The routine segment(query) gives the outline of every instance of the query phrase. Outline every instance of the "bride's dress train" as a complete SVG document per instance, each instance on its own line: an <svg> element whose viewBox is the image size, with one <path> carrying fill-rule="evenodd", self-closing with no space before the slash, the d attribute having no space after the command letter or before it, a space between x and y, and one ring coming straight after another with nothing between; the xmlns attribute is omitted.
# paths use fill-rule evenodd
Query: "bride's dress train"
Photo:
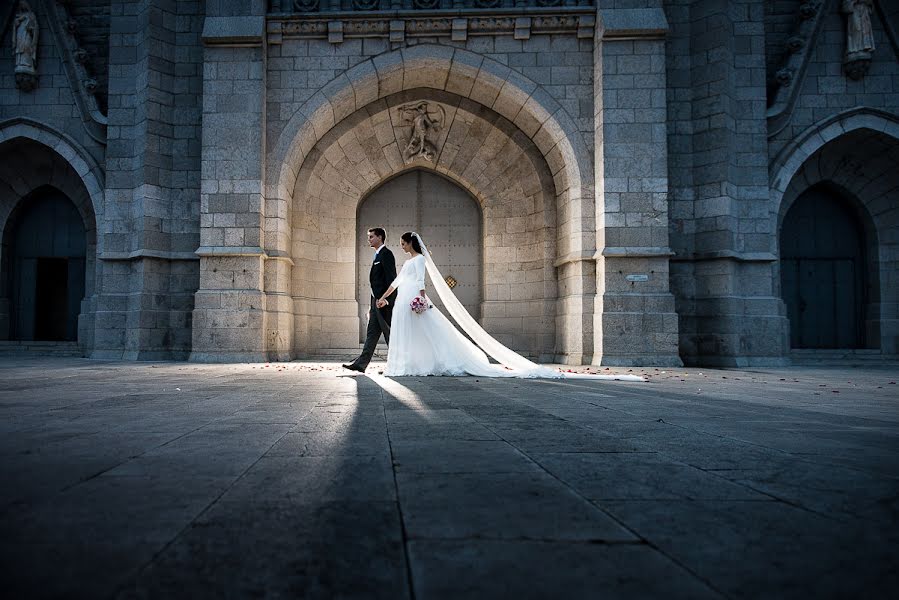
<svg viewBox="0 0 899 600"><path fill-rule="evenodd" d="M454 295L440 273L420 237L415 233L423 253L406 261L393 285L397 292L393 314L387 364L385 375L392 376L423 375L468 375L488 377L610 379L618 380L643 381L641 377L630 375L606 375L563 373L557 369L538 365L507 348L481 328ZM469 340L436 308L431 308L418 315L411 310L410 303L425 287L425 272L430 273L433 285L449 313L476 344ZM489 363L488 353L501 364Z"/></svg>

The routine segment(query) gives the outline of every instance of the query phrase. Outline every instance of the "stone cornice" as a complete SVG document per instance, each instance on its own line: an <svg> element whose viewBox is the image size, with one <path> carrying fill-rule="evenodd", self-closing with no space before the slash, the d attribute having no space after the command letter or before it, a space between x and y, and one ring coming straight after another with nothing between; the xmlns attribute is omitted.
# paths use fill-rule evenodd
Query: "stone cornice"
<svg viewBox="0 0 899 600"><path fill-rule="evenodd" d="M139 250L131 252L103 252L98 255L98 259L104 261L130 261L148 258L175 261L199 261L199 256L192 252L177 252L150 250Z"/></svg>
<svg viewBox="0 0 899 600"><path fill-rule="evenodd" d="M265 32L265 19L261 16L222 17L212 16L207 16L204 21L202 36L203 43L208 46L253 47L261 46Z"/></svg>
<svg viewBox="0 0 899 600"><path fill-rule="evenodd" d="M385 37L397 42L407 37L444 36L463 41L467 36L492 35L511 35L518 39L526 39L535 34L567 34L586 39L593 39L596 16L592 7L569 7L563 10L548 8L526 8L483 10L387 11L326 13L299 15L269 15L267 23L268 42L278 44L284 39L327 39L333 43L340 43L344 38Z"/></svg>
<svg viewBox="0 0 899 600"><path fill-rule="evenodd" d="M721 260L730 260L738 262L774 262L778 260L775 254L767 252L739 252L731 250L716 251L695 253L687 256L672 256L670 260L674 262L691 262Z"/></svg>
<svg viewBox="0 0 899 600"><path fill-rule="evenodd" d="M597 27L602 40L663 39L669 30L669 26L662 8L622 9L615 9L599 8L599 19Z"/></svg>
<svg viewBox="0 0 899 600"><path fill-rule="evenodd" d="M242 247L220 246L201 246L194 253L200 257L258 257L267 258L265 251L259 247Z"/></svg>
<svg viewBox="0 0 899 600"><path fill-rule="evenodd" d="M558 258L554 261L553 266L557 268L570 263L590 261L591 262L595 260L594 258L595 252L592 250L583 250L569 253Z"/></svg>
<svg viewBox="0 0 899 600"><path fill-rule="evenodd" d="M598 260L601 258L656 258L673 256L674 252L668 247L638 247L606 247L594 254L594 259Z"/></svg>

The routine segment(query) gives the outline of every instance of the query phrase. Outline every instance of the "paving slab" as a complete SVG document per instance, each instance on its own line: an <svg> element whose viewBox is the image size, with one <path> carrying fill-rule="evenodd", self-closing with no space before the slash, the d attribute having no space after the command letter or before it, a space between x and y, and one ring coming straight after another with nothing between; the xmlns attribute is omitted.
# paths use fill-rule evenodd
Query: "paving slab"
<svg viewBox="0 0 899 600"><path fill-rule="evenodd" d="M3 357L0 361L0 565L5 596L119 598L199 597L408 598L817 598L892 597L899 587L894 549L899 546L899 390L894 369L634 369L646 383L426 377L390 378L378 374L384 363L374 363L366 375L349 374L335 363L230 364L132 363L63 358Z"/></svg>
<svg viewBox="0 0 899 600"><path fill-rule="evenodd" d="M409 543L415 598L461 598L474 599L521 598L611 599L650 598L712 599L725 597L691 573L648 545L624 543L615 544L567 543L544 541L468 540L442 540L424 541L414 540Z"/></svg>

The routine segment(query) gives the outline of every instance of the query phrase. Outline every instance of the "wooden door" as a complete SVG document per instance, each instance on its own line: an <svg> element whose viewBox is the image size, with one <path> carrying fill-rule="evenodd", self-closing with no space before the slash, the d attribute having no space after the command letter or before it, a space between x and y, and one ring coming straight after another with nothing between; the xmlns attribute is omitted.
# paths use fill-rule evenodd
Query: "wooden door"
<svg viewBox="0 0 899 600"><path fill-rule="evenodd" d="M81 217L73 203L61 193L47 187L22 200L22 205L15 211L11 243L11 304L12 339L27 340L77 340L77 326L80 304L85 292L86 234Z"/></svg>
<svg viewBox="0 0 899 600"><path fill-rule="evenodd" d="M407 231L417 231L425 242L444 278L455 281L454 293L466 308L476 319L480 318L482 253L480 208L475 200L461 187L437 174L422 170L414 170L386 182L366 198L360 206L357 223L358 248L357 253L357 279L360 321L360 341L364 341L370 299L369 270L372 260L373 252L366 242L368 228L381 226L387 231L387 245L396 257L398 272L408 257L400 248L400 236ZM429 295L436 306L444 310L435 293L429 276L426 283Z"/></svg>
<svg viewBox="0 0 899 600"><path fill-rule="evenodd" d="M804 193L790 209L785 217L781 233L781 275L782 291L790 323L791 347L796 348L861 348L865 346L863 323L866 289L866 264L864 254L864 231L859 219L844 200L825 189L813 188Z"/></svg>

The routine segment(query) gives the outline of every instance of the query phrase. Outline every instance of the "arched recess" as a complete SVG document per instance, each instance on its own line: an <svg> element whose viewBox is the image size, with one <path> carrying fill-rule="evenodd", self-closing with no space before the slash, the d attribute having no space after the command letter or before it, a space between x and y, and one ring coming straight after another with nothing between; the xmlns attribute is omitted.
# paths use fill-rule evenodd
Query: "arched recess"
<svg viewBox="0 0 899 600"><path fill-rule="evenodd" d="M805 141L797 143L792 157L779 157L780 177L791 176L785 184L776 175L772 176L772 194L778 221L779 243L786 216L797 200L810 190L825 190L841 199L858 218L865 237L863 249L867 277L866 302L863 310L865 347L879 348L883 355L899 354L899 242L899 172L894 166L899 163L899 121L867 112L853 111L843 120L836 119L822 125L818 133L805 136ZM805 157L797 166L795 157ZM778 284L785 274L779 273ZM778 248L781 256L784 248Z"/></svg>
<svg viewBox="0 0 899 600"><path fill-rule="evenodd" d="M270 118L267 124L268 139L264 231L264 249L269 257L297 256L293 249L297 242L291 217L299 213L293 201L305 191L297 189L304 166L317 159L314 149L336 125L392 95L415 90L446 94L488 111L512 126L518 144L530 143L543 165L540 171L549 174L547 186L541 174L541 187L552 195L554 239L550 243L553 247L553 259L559 266L550 283L530 287L542 296L556 295L557 281L570 305L592 304L595 286L591 269L581 269L582 260L593 261L596 245L593 159L573 119L549 93L516 71L493 60L471 52L438 45L424 44L385 53L364 61L341 74L296 109L292 117L282 121ZM540 314L538 321L556 320L551 329L577 333L576 347L592 347L592 316L564 310L557 316ZM266 261L266 282L283 281L281 261ZM538 352L539 358L567 360L569 334L552 353ZM455 176L438 165L434 169L453 178L478 197L464 172ZM305 328L298 310L294 329L299 337ZM556 335L542 334L541 349ZM291 320L269 315L269 322L285 323ZM307 347L300 337L290 344L295 348ZM268 339L280 339L277 331L269 330ZM391 164L392 174L404 167ZM267 285L267 293L277 291ZM527 204L529 195L520 198ZM581 295L590 301L579 302Z"/></svg>
<svg viewBox="0 0 899 600"><path fill-rule="evenodd" d="M540 152L517 127L493 111L456 95L425 89L405 91L374 102L343 120L311 149L300 170L291 205L292 270L291 293L294 299L295 344L298 353L320 354L357 348L360 328L357 292L358 207L365 197L388 180L414 168L436 172L466 190L479 204L484 217L482 230L484 290L480 313L484 327L514 348L547 361L555 351L555 305L558 291L553 263L556 256L556 212L552 175ZM414 101L442 107L446 114L446 124L435 141L439 153L434 162L418 159L406 165L401 155L408 130L398 107ZM395 238L402 231L388 231Z"/></svg>
<svg viewBox="0 0 899 600"><path fill-rule="evenodd" d="M14 119L0 123L0 226L4 232L3 246L0 250L0 286L0 339L8 339L10 333L9 262L8 234L15 223L15 212L22 200L41 188L48 186L62 192L76 208L83 224L85 235L85 292L78 321L78 342L84 351L93 346L95 303L98 211L103 205L103 185L102 172L87 152L82 149L70 138L39 123L24 119Z"/></svg>

